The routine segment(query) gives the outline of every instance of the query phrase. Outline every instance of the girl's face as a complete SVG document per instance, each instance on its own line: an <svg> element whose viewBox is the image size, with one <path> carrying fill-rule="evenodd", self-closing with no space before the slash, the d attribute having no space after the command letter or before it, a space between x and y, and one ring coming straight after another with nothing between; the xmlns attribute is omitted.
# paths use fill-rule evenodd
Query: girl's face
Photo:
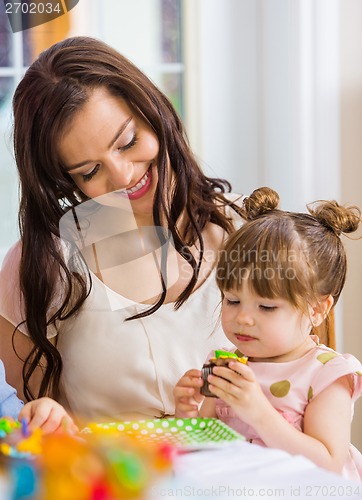
<svg viewBox="0 0 362 500"><path fill-rule="evenodd" d="M157 158L159 150L159 143L156 135L150 126L131 110L127 104L122 98L114 97L105 88L97 88L92 93L88 101L75 116L70 125L66 130L58 146L58 150L62 161L75 183L84 194L90 198L102 197L100 203L112 206L117 206L125 200L129 200L134 214L143 217L152 215L153 200L158 180L157 169Z"/></svg>
<svg viewBox="0 0 362 500"><path fill-rule="evenodd" d="M225 291L222 307L222 324L225 335L242 353L256 361L271 361L278 362L296 359L305 353L314 344L309 335L311 328L311 318L313 314L312 307L310 316L297 309L285 299L268 299L260 297L251 291L247 283L243 283L242 288L238 290Z"/></svg>

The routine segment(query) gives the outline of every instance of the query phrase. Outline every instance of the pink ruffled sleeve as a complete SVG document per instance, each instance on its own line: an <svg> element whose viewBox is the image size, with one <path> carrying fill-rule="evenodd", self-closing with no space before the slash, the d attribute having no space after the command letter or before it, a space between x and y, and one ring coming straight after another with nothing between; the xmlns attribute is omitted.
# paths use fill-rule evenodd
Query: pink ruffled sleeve
<svg viewBox="0 0 362 500"><path fill-rule="evenodd" d="M316 358L321 365L317 375L312 385L313 397L317 396L321 392L330 385L343 376L347 376L350 384L352 401L355 402L358 398L362 396L362 366L360 361L351 354L339 354L331 350L329 350L318 355Z"/></svg>
<svg viewBox="0 0 362 500"><path fill-rule="evenodd" d="M17 242L14 246L10 248L4 259L0 273L0 315L15 326L19 325L18 329L23 333L28 335L28 331L25 323L22 323L25 318L24 305L20 289L19 278L19 271L21 255L21 243ZM48 338L53 337L58 333L54 325L50 325L48 328Z"/></svg>

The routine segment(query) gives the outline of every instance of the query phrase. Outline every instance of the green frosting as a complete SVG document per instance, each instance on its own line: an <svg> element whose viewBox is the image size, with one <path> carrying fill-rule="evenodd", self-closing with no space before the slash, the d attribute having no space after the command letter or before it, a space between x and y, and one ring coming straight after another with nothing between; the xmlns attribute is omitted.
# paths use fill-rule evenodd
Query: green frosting
<svg viewBox="0 0 362 500"><path fill-rule="evenodd" d="M216 350L215 353L215 357L218 358L222 357L233 358L238 358L237 354L226 351L220 350Z"/></svg>

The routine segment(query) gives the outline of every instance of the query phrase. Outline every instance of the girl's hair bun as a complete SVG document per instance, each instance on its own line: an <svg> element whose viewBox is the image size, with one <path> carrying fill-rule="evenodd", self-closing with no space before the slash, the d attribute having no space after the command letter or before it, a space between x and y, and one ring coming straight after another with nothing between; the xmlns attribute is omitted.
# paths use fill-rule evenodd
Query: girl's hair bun
<svg viewBox="0 0 362 500"><path fill-rule="evenodd" d="M248 220L252 220L257 217L277 208L280 200L278 193L272 189L267 187L262 187L253 191L251 195L244 200L243 210L244 212L244 217Z"/></svg>
<svg viewBox="0 0 362 500"><path fill-rule="evenodd" d="M322 224L338 235L342 233L350 233L356 231L361 221L361 210L356 206L345 207L339 204L335 201L326 201L320 200L307 205L309 213L314 217Z"/></svg>

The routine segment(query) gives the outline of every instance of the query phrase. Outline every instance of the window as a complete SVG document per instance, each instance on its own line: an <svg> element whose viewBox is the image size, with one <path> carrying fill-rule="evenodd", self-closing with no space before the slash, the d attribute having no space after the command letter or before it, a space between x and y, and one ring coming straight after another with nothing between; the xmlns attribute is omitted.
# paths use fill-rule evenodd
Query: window
<svg viewBox="0 0 362 500"><path fill-rule="evenodd" d="M143 70L170 99L181 116L183 112L183 79L184 67L182 59L181 20L181 12L182 0L123 0L104 0L97 5L100 22L100 38L118 50Z"/></svg>
<svg viewBox="0 0 362 500"><path fill-rule="evenodd" d="M5 10L4 2L0 2L0 156L1 160L0 169L0 264L9 247L16 242L19 236L18 229L18 201L19 201L17 172L13 156L12 139L12 116L11 103L14 90L29 65L40 51L65 36L69 29L69 16L65 15L46 24L46 29L42 26L28 30L12 33L10 23Z"/></svg>
<svg viewBox="0 0 362 500"><path fill-rule="evenodd" d="M11 100L16 85L24 73L24 61L29 61L29 53L28 32L12 33L9 21L5 12L5 4L0 1L0 156L1 160L0 171L0 261L11 244L17 240L18 236L17 214L18 208L18 185L12 151L11 128Z"/></svg>

